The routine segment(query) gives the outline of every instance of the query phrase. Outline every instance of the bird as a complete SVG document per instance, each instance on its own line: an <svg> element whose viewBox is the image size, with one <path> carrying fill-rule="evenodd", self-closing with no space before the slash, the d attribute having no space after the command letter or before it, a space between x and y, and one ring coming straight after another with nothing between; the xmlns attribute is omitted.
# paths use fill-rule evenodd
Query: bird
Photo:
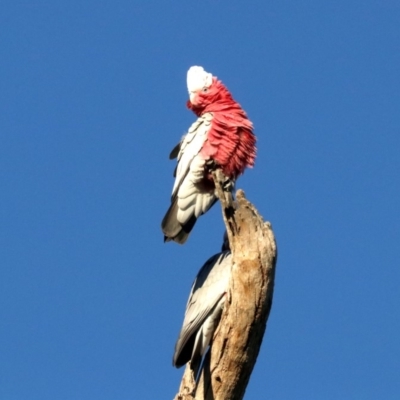
<svg viewBox="0 0 400 400"><path fill-rule="evenodd" d="M170 206L163 219L161 225L164 236L164 242L174 241L180 244L185 243L198 218L212 207L217 200L212 173L215 168L220 168L227 179L224 185L228 190L233 190L235 181L244 171L248 167L253 167L256 156L256 137L254 133L253 125L240 105L235 101L227 88L217 77L206 71L200 66L191 66L187 74L187 84L189 95L187 107L195 113L197 119L190 127L188 131L170 153L169 159L177 159L177 163L174 173L175 181L173 187Z"/></svg>
<svg viewBox="0 0 400 400"><path fill-rule="evenodd" d="M173 366L178 368L189 362L195 379L199 371L202 359L213 338L223 310L227 290L231 274L232 262L232 257L227 236L225 232L222 251L209 258L199 271L192 286L186 308L183 324L176 343L173 358Z"/></svg>

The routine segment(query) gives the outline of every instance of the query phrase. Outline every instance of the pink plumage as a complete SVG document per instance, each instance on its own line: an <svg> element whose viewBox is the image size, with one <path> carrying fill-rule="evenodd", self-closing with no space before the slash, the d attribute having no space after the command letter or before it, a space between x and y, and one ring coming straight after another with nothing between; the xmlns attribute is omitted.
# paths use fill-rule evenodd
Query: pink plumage
<svg viewBox="0 0 400 400"><path fill-rule="evenodd" d="M215 189L211 174L212 163L220 167L225 175L233 182L243 173L246 167L253 167L256 155L256 138L253 132L253 125L242 108L234 99L226 87L215 77L208 73L201 67L191 67L188 72L188 87L190 98L186 104L198 117L180 143L172 152L170 158L178 157L178 163L176 171L176 178L172 194L171 205L162 222L162 227L165 237L165 241L173 240L181 244L185 242L198 217L207 211L216 202Z"/></svg>
<svg viewBox="0 0 400 400"><path fill-rule="evenodd" d="M187 106L199 117L204 114L209 112L213 114L213 118L211 122L211 127L207 135L207 139L201 151L203 156L214 159L221 168L226 176L235 179L244 172L246 167L253 167L256 155L256 139L253 133L253 125L242 108L234 99L226 87L214 76L211 87L205 92L199 92L195 98L195 106L189 99Z"/></svg>

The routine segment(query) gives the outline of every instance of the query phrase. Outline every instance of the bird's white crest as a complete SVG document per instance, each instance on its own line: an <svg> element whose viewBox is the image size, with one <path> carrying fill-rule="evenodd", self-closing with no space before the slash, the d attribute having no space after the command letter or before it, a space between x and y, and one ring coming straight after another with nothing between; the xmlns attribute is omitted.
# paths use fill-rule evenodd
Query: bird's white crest
<svg viewBox="0 0 400 400"><path fill-rule="evenodd" d="M212 83L212 74L205 71L203 67L199 66L193 66L189 68L187 75L187 85L189 93L190 94L202 89L205 87L210 87Z"/></svg>

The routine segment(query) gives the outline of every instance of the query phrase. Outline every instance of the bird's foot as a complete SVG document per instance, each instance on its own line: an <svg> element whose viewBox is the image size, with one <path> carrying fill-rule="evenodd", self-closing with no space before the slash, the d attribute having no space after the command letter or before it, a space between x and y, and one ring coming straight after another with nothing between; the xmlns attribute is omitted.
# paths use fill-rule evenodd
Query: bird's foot
<svg viewBox="0 0 400 400"><path fill-rule="evenodd" d="M225 180L222 183L222 189L227 192L232 192L234 189L235 184L234 183L230 178L224 176Z"/></svg>
<svg viewBox="0 0 400 400"><path fill-rule="evenodd" d="M207 167L209 171L214 171L220 166L214 161L216 160L210 159L206 161L205 164Z"/></svg>

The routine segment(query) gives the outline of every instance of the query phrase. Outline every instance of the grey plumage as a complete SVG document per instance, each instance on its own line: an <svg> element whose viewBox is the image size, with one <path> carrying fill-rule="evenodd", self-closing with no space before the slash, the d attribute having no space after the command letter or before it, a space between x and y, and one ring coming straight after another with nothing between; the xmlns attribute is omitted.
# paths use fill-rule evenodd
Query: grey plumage
<svg viewBox="0 0 400 400"><path fill-rule="evenodd" d="M174 241L181 244L185 243L198 218L206 212L214 205L217 200L215 193L215 188L213 184L204 179L207 168L207 164L209 157L204 156L201 151L206 139L211 126L212 114L206 113L200 117L192 124L187 133L182 139L180 143L174 147L170 154L169 159L177 158L177 165L174 172L175 181L173 187L170 206L162 221L161 226L164 236L164 241Z"/></svg>
<svg viewBox="0 0 400 400"><path fill-rule="evenodd" d="M182 328L175 346L175 350L173 358L173 366L180 367L189 362L196 378L201 362L202 358L212 340L220 319L224 304L231 271L232 262L232 258L230 250L226 250L211 257L203 266L198 273L192 287L187 304Z"/></svg>

